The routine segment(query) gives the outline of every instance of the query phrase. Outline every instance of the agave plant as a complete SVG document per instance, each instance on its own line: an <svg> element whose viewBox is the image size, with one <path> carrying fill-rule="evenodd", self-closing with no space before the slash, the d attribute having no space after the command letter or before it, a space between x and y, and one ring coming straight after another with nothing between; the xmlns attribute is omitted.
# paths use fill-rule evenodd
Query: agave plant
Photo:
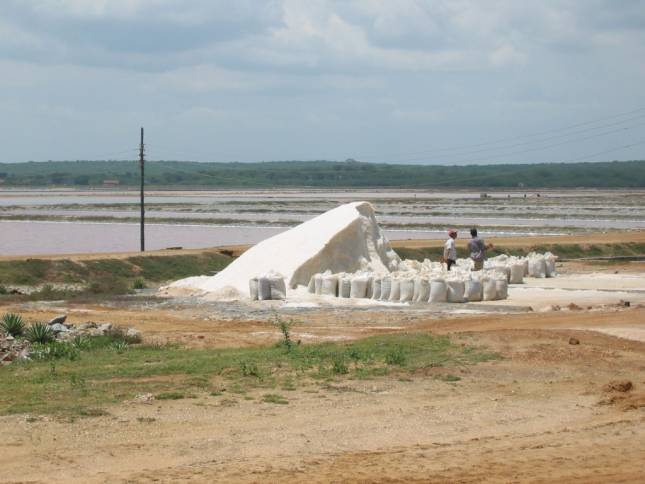
<svg viewBox="0 0 645 484"><path fill-rule="evenodd" d="M0 322L0 329L10 335L14 337L18 337L23 335L25 331L25 324L23 319L21 315L14 313L5 313Z"/></svg>
<svg viewBox="0 0 645 484"><path fill-rule="evenodd" d="M26 330L25 335L26 339L33 343L37 343L46 344L54 339L54 334L51 328L47 324L43 323L34 323Z"/></svg>

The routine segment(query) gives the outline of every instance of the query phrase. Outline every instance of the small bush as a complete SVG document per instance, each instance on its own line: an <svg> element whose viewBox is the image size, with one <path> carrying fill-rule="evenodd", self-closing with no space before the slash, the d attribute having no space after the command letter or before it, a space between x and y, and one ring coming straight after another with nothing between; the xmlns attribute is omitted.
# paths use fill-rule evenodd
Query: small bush
<svg viewBox="0 0 645 484"><path fill-rule="evenodd" d="M268 403L279 404L287 404L289 403L287 399L282 396L278 394L265 394L262 398L262 402Z"/></svg>
<svg viewBox="0 0 645 484"><path fill-rule="evenodd" d="M26 331L25 334L26 339L33 343L39 343L44 344L48 343L54 339L54 334L50 327L45 323L39 323L41 322L32 324Z"/></svg>
<svg viewBox="0 0 645 484"><path fill-rule="evenodd" d="M21 315L14 313L5 313L0 324L0 329L10 335L14 337L19 337L23 335L25 331L25 324L23 319Z"/></svg>
<svg viewBox="0 0 645 484"><path fill-rule="evenodd" d="M338 356L333 359L332 366L332 370L334 374L347 374L349 371L344 359L342 357Z"/></svg>
<svg viewBox="0 0 645 484"><path fill-rule="evenodd" d="M134 290L138 290L145 289L146 287L145 280L141 277L137 277L133 282L132 287Z"/></svg>
<svg viewBox="0 0 645 484"><path fill-rule="evenodd" d="M243 376L253 376L258 378L262 377L256 363L254 362L243 361L240 363L241 371Z"/></svg>
<svg viewBox="0 0 645 484"><path fill-rule="evenodd" d="M110 340L114 342L120 341L124 342L128 344L136 344L141 343L142 339L140 334L128 334L126 329L119 326L114 326L106 332L105 335Z"/></svg>
<svg viewBox="0 0 645 484"><path fill-rule="evenodd" d="M8 291L5 286L1 285L0 286L0 295L5 295L9 292Z"/></svg>
<svg viewBox="0 0 645 484"><path fill-rule="evenodd" d="M119 354L123 354L126 350L127 351L129 346L127 342L123 341L114 341L110 346L111 349Z"/></svg>
<svg viewBox="0 0 645 484"><path fill-rule="evenodd" d="M387 352L385 356L385 360L386 364L391 365L403 366L406 362L406 357L404 351L400 348L396 348Z"/></svg>
<svg viewBox="0 0 645 484"><path fill-rule="evenodd" d="M158 400L175 400L184 399L185 397L186 396L182 393L178 392L162 392L154 397Z"/></svg>
<svg viewBox="0 0 645 484"><path fill-rule="evenodd" d="M74 361L80 359L80 351L73 344L68 342L50 341L51 342L43 343L37 342L32 346L31 355L33 359L42 360L53 360L67 358L71 361Z"/></svg>

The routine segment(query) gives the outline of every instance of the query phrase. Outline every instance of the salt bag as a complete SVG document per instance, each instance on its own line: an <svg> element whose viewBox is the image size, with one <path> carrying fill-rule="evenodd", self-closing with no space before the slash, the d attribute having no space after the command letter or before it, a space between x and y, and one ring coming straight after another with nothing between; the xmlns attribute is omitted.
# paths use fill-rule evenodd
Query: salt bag
<svg viewBox="0 0 645 484"><path fill-rule="evenodd" d="M400 281L400 293L399 302L405 302L412 301L414 293L414 279L410 278L405 278Z"/></svg>
<svg viewBox="0 0 645 484"><path fill-rule="evenodd" d="M482 300L483 294L483 287L481 282L477 279L470 279L465 282L465 292L464 296L468 302L477 302Z"/></svg>
<svg viewBox="0 0 645 484"><path fill-rule="evenodd" d="M316 274L310 278L310 280L308 286L308 292L312 294L315 294L315 280Z"/></svg>
<svg viewBox="0 0 645 484"><path fill-rule="evenodd" d="M271 276L267 278L269 282L270 290L270 299L278 300L282 300L286 299L286 287L285 283L284 278L275 276Z"/></svg>
<svg viewBox="0 0 645 484"><path fill-rule="evenodd" d="M256 278L251 278L249 281L249 291L250 299L253 300L257 300L258 298L258 279Z"/></svg>
<svg viewBox="0 0 645 484"><path fill-rule="evenodd" d="M457 280L446 280L447 290L447 301L453 303L464 303L465 284L463 281Z"/></svg>
<svg viewBox="0 0 645 484"><path fill-rule="evenodd" d="M388 277L386 277L382 279L381 284L381 290L380 299L385 301L389 300L390 296L392 280Z"/></svg>
<svg viewBox="0 0 645 484"><path fill-rule="evenodd" d="M367 289L368 279L365 277L354 277L351 281L350 298L365 298Z"/></svg>
<svg viewBox="0 0 645 484"><path fill-rule="evenodd" d="M271 287L270 282L267 277L259 277L258 280L258 299L262 301L263 300L267 300L271 299Z"/></svg>
<svg viewBox="0 0 645 484"><path fill-rule="evenodd" d="M429 298L430 290L430 284L429 280L423 277L419 277L415 279L414 300L416 302L427 302Z"/></svg>
<svg viewBox="0 0 645 484"><path fill-rule="evenodd" d="M447 301L447 293L448 291L446 283L443 279L435 279L430 282L430 287L429 302L434 303Z"/></svg>
<svg viewBox="0 0 645 484"><path fill-rule="evenodd" d="M340 277L339 280L338 296L342 298L349 298L351 293L351 278L347 277Z"/></svg>
<svg viewBox="0 0 645 484"><path fill-rule="evenodd" d="M322 274L319 273L314 276L314 280L315 294L317 295L321 295L322 293L322 284L323 278Z"/></svg>
<svg viewBox="0 0 645 484"><path fill-rule="evenodd" d="M398 302L400 298L400 280L398 279L392 279L391 282L391 288L389 301Z"/></svg>
<svg viewBox="0 0 645 484"><path fill-rule="evenodd" d="M516 263L511 265L510 270L510 278L509 282L512 284L519 284L523 283L524 273L524 264L520 263Z"/></svg>
<svg viewBox="0 0 645 484"><path fill-rule="evenodd" d="M499 300L507 299L508 295L508 285L507 281L502 279L499 279L495 281L496 296L495 298Z"/></svg>
<svg viewBox="0 0 645 484"><path fill-rule="evenodd" d="M371 298L377 300L381 298L382 284L382 279L380 278L373 278L372 281L372 293Z"/></svg>
<svg viewBox="0 0 645 484"><path fill-rule="evenodd" d="M531 277L542 278L546 278L546 264L544 258L540 256L541 257L537 257L529 259L529 274Z"/></svg>
<svg viewBox="0 0 645 484"><path fill-rule="evenodd" d="M546 277L555 277L556 275L556 261L555 257L545 257L545 273Z"/></svg>
<svg viewBox="0 0 645 484"><path fill-rule="evenodd" d="M321 291L321 295L333 296L336 297L337 295L338 278L334 275L326 275L322 277Z"/></svg>
<svg viewBox="0 0 645 484"><path fill-rule="evenodd" d="M483 290L482 292L483 296L483 300L486 301L495 300L497 296L496 280L491 278L484 278L482 281Z"/></svg>

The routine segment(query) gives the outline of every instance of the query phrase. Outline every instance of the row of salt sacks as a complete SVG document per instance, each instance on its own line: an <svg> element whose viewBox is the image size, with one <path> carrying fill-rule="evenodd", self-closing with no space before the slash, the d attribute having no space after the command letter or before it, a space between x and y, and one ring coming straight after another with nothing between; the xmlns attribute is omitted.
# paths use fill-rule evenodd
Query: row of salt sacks
<svg viewBox="0 0 645 484"><path fill-rule="evenodd" d="M367 276L355 276L351 279L350 294L350 298L365 298L367 294L367 287L370 282L370 278Z"/></svg>
<svg viewBox="0 0 645 484"><path fill-rule="evenodd" d="M414 294L415 281L413 277L406 277L399 280L399 294L400 292L399 301L402 302L409 302L413 300Z"/></svg>
<svg viewBox="0 0 645 484"><path fill-rule="evenodd" d="M481 278L482 288L482 300L485 301L506 299L508 296L508 282L504 277L489 276L485 276Z"/></svg>
<svg viewBox="0 0 645 484"><path fill-rule="evenodd" d="M346 274L342 274L338 280L338 297L343 298L349 298L351 294L351 285L352 277Z"/></svg>
<svg viewBox="0 0 645 484"><path fill-rule="evenodd" d="M477 302L482 301L483 295L483 286L480 278L470 277L465 281L465 291L464 298L469 302Z"/></svg>
<svg viewBox="0 0 645 484"><path fill-rule="evenodd" d="M286 299L286 287L284 279L277 275L269 275L250 279L249 284L250 296L251 300L282 300Z"/></svg>

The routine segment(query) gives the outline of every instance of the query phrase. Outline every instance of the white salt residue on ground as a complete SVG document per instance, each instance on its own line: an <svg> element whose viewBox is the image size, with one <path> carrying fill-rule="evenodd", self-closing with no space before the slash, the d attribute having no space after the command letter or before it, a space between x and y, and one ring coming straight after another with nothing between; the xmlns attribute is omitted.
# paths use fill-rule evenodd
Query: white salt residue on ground
<svg viewBox="0 0 645 484"><path fill-rule="evenodd" d="M366 271L377 273L386 273L396 269L400 261L375 220L373 207L368 202L355 202L340 206L287 231L265 240L252 247L220 273L211 277L193 277L177 281L161 290L168 295L197 295L215 299L247 299L249 292L249 280L256 277L274 274L285 278L287 290L295 288L299 285L307 285L314 274L328 271L332 273Z"/></svg>
<svg viewBox="0 0 645 484"><path fill-rule="evenodd" d="M588 331L594 331L616 337L637 341L645 342L645 329L641 328L631 327L606 327L588 328L590 327L582 328L577 327L572 329L576 329Z"/></svg>

